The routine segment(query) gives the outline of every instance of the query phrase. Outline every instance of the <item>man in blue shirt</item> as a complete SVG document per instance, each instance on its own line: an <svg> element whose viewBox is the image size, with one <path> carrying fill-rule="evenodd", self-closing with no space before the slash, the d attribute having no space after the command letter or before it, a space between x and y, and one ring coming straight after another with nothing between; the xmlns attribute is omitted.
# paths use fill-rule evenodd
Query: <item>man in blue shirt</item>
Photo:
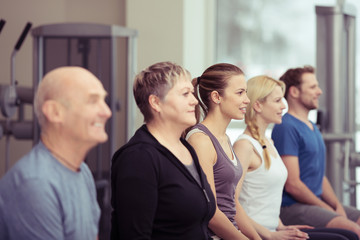
<svg viewBox="0 0 360 240"><path fill-rule="evenodd" d="M287 70L280 78L286 85L285 97L288 103L288 112L283 116L282 124L274 126L272 133L272 138L277 149L282 159L288 170L288 176L283 194L282 206L280 217L284 224L288 225L301 224L305 224L317 227L321 227L342 228L350 230L360 236L360 211L352 207L343 206L336 196L325 174L326 148L320 132L315 124L308 120L308 115L310 110L318 108L318 99L322 93L317 81L314 68L310 66L306 66L302 68L296 68Z"/></svg>
<svg viewBox="0 0 360 240"><path fill-rule="evenodd" d="M97 239L100 210L97 202L95 184L91 173L88 167L84 162L85 157L89 150L98 144L106 141L108 137L105 131L105 123L112 113L105 102L106 92L101 83L94 75L85 69L78 67L62 67L49 72L40 83L34 101L34 108L41 130L41 139L37 145L11 168L0 181L0 239L15 240L27 239L66 240L79 240L86 239L93 240Z"/></svg>

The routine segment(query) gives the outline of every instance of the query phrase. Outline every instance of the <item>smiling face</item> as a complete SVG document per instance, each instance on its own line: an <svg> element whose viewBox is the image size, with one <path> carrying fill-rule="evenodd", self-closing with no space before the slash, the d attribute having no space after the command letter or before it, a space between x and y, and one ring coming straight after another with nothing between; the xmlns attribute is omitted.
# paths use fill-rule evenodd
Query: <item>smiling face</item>
<svg viewBox="0 0 360 240"><path fill-rule="evenodd" d="M299 98L300 103L308 110L310 110L317 109L319 105L319 100L318 102L319 97L322 93L322 91L319 86L319 84L314 73L304 73L302 76L302 82L300 86L298 87L300 91Z"/></svg>
<svg viewBox="0 0 360 240"><path fill-rule="evenodd" d="M267 96L264 102L260 103L261 110L262 111L258 113L260 117L264 119L264 121L268 124L272 123L279 124L282 122L282 114L284 109L286 108L283 99L283 92L280 86L276 86L272 92Z"/></svg>
<svg viewBox="0 0 360 240"><path fill-rule="evenodd" d="M197 99L194 97L193 93L194 89L189 78L185 75L181 75L177 81L174 85L160 102L160 106L161 110L160 114L162 119L170 122L175 125L180 129L184 130L189 127L196 123L195 112L195 107L198 103Z"/></svg>
<svg viewBox="0 0 360 240"><path fill-rule="evenodd" d="M243 74L241 74L230 77L228 81L227 87L225 88L223 96L220 97L220 108L224 116L226 116L230 119L243 120L246 112L246 108L250 101L247 95L246 90L247 92L247 86L245 78Z"/></svg>
<svg viewBox="0 0 360 240"><path fill-rule="evenodd" d="M105 128L105 124L111 115L111 111L105 101L105 98L107 94L99 80L89 72L85 71L75 71L70 80L63 84L65 85L62 90L64 93L64 117L62 126L64 133L71 139L79 143L91 146L95 146L96 144L105 142L108 138Z"/></svg>

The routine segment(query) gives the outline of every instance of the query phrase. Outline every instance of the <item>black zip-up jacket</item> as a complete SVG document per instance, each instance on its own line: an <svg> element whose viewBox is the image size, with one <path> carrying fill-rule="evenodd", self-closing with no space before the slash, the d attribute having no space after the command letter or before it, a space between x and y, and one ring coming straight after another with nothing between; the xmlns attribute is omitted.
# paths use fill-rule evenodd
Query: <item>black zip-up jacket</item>
<svg viewBox="0 0 360 240"><path fill-rule="evenodd" d="M215 200L205 175L200 166L194 149L182 138L181 141L191 153L195 165L200 177L201 186L182 163L166 148L157 141L150 133L144 124L128 142L115 153L112 160L111 175L111 185L112 195L111 202L113 209L111 223L111 239L124 239L128 240L137 239L170 240L197 240L210 239L208 231L208 223L216 211Z"/></svg>

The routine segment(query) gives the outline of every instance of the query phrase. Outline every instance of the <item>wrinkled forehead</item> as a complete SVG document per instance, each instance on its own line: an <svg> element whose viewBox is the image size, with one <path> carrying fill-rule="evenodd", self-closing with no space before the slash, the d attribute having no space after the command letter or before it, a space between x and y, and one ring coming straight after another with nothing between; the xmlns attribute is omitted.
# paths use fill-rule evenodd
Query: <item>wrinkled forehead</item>
<svg viewBox="0 0 360 240"><path fill-rule="evenodd" d="M107 93L104 88L101 82L93 75L87 72L76 72L75 74L69 75L65 75L59 80L60 84L59 89L53 89L60 92L59 98L64 100L69 101L75 100L86 101L91 98L98 97L103 97L107 95Z"/></svg>
<svg viewBox="0 0 360 240"><path fill-rule="evenodd" d="M101 81L94 77L88 77L90 78L82 79L76 79L72 82L71 86L68 87L68 90L71 89L72 94L76 95L74 96L81 95L87 98L96 96L101 97L103 97L107 95L107 93L102 84Z"/></svg>
<svg viewBox="0 0 360 240"><path fill-rule="evenodd" d="M180 75L176 81L172 88L179 88L177 89L184 88L193 88L193 86L191 82L191 77L187 75Z"/></svg>
<svg viewBox="0 0 360 240"><path fill-rule="evenodd" d="M180 82L192 81L191 80L191 76L189 72L185 70L182 71L178 73L173 73L173 78L172 76L171 83L172 87L176 84Z"/></svg>
<svg viewBox="0 0 360 240"><path fill-rule="evenodd" d="M185 71L178 73L173 73L171 77L168 80L166 86L164 84L162 89L160 92L161 98L165 97L168 93L170 91L184 86L181 86L185 84L190 84L192 87L191 80L191 76L189 72Z"/></svg>

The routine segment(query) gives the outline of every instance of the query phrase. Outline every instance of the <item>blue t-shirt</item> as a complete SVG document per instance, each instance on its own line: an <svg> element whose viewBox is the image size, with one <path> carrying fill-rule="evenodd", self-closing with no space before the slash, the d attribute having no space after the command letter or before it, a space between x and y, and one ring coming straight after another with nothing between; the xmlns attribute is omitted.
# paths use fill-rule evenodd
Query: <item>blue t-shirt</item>
<svg viewBox="0 0 360 240"><path fill-rule="evenodd" d="M81 164L79 172L74 172L68 169L55 159L41 141L26 155L13 166L0 181L0 239L17 240L25 239L30 240L34 239L79 240L95 240L98 233L98 227L100 212L96 197L96 191L94 181L88 166L84 163Z"/></svg>
<svg viewBox="0 0 360 240"><path fill-rule="evenodd" d="M289 155L298 157L299 162L300 178L303 183L319 198L322 193L322 184L325 171L325 163L326 151L324 142L320 132L315 124L312 122L314 130L311 130L305 123L291 115L287 113L282 117L282 124L275 125L272 132L272 137L275 146L280 156ZM288 206L297 202L293 197L284 190L283 193L282 206Z"/></svg>

